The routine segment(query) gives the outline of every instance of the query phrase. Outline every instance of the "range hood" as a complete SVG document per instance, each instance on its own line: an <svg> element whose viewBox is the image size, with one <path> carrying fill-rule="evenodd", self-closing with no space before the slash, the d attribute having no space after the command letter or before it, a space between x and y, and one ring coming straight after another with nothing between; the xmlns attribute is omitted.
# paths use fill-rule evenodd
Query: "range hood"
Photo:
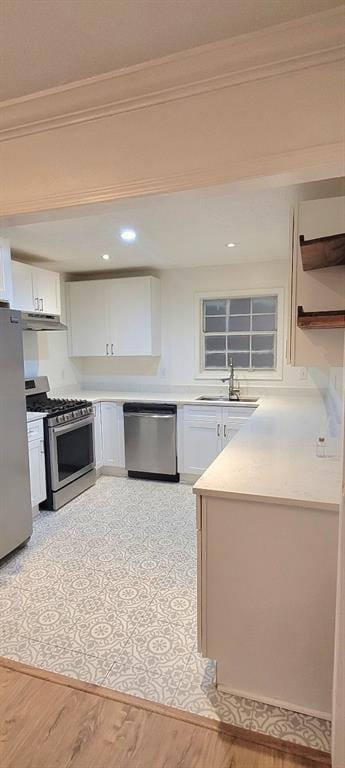
<svg viewBox="0 0 345 768"><path fill-rule="evenodd" d="M62 323L59 315L47 314L31 312L21 312L22 324L22 329L26 331L63 331L67 330L67 326Z"/></svg>

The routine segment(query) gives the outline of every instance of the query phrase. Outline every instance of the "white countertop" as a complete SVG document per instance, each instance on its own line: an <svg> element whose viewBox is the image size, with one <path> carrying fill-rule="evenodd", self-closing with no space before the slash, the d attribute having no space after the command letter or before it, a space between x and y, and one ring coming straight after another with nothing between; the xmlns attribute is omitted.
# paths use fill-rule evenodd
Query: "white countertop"
<svg viewBox="0 0 345 768"><path fill-rule="evenodd" d="M256 403L250 402L250 403L234 401L202 401L198 400L199 395L192 394L189 392L147 392L133 392L129 391L125 392L98 390L77 390L71 391L55 390L47 395L50 397L64 397L74 399L86 399L93 403L110 401L119 403L130 402L173 403L171 404L184 405L221 406L250 407L254 407L260 403L259 397Z"/></svg>
<svg viewBox="0 0 345 768"><path fill-rule="evenodd" d="M234 438L203 474L194 486L194 493L201 495L234 498L334 510L338 511L341 491L341 463L339 457L321 458L316 457L316 442L324 414L322 400L318 395L296 397L265 397L260 400L260 405Z"/></svg>
<svg viewBox="0 0 345 768"><path fill-rule="evenodd" d="M27 423L29 423L38 420L43 419L46 414L44 413L31 412L27 412L26 417L27 415Z"/></svg>
<svg viewBox="0 0 345 768"><path fill-rule="evenodd" d="M53 397L62 397L86 399L94 403L108 401L120 403L137 401L173 403L180 405L251 407L258 406L252 415L231 442L215 460L194 485L194 492L203 495L238 498L338 510L341 484L341 468L339 456L321 459L316 456L316 440L320 433L320 426L325 419L324 407L320 396L309 392L274 395L259 396L257 403L251 403L218 401L214 402L197 400L198 395L187 391L146 392L91 390L75 390L71 391L57 390L49 394Z"/></svg>

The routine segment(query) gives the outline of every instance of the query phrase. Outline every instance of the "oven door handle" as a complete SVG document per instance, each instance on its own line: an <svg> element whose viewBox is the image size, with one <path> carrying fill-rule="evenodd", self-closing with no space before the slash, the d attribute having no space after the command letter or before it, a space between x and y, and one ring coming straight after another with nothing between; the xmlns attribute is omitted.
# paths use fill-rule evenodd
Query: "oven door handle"
<svg viewBox="0 0 345 768"><path fill-rule="evenodd" d="M54 433L55 435L59 435L80 427L85 426L94 422L94 415L92 414L87 417L82 418L64 425L49 427Z"/></svg>

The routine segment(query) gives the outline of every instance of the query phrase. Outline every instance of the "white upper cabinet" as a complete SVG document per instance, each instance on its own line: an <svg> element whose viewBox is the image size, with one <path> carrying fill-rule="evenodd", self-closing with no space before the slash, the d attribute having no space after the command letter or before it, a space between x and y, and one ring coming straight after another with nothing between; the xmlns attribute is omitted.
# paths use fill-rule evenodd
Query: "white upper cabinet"
<svg viewBox="0 0 345 768"><path fill-rule="evenodd" d="M92 281L72 282L68 284L68 329L70 352L70 356L85 356L90 357L105 356L107 352L106 344L110 350L109 341L107 342L106 280Z"/></svg>
<svg viewBox="0 0 345 768"><path fill-rule="evenodd" d="M155 356L160 354L160 307L159 280L152 277L138 277L134 278L126 278L73 282L68 284L70 354L77 357L84 356Z"/></svg>
<svg viewBox="0 0 345 768"><path fill-rule="evenodd" d="M34 311L32 283L32 272L30 266L20 262L12 261L13 296L13 305L15 309L19 309L22 311Z"/></svg>
<svg viewBox="0 0 345 768"><path fill-rule="evenodd" d="M60 277L58 273L33 267L31 267L34 307L35 311L51 314L60 314L61 310L60 301Z"/></svg>
<svg viewBox="0 0 345 768"><path fill-rule="evenodd" d="M11 306L13 305L12 296L12 283L10 250L8 241L0 239L0 301L10 302Z"/></svg>
<svg viewBox="0 0 345 768"><path fill-rule="evenodd" d="M50 314L59 315L61 310L60 299L60 274L35 267L20 262L12 261L13 295L13 307L22 311L39 312L46 314Z"/></svg>
<svg viewBox="0 0 345 768"><path fill-rule="evenodd" d="M157 311L157 301L159 301L159 281L154 278L146 277L142 278L125 278L117 280L110 280L107 290L107 301L109 312L109 337L111 345L110 353L120 356L130 356L155 355L159 354L159 339L156 326L159 318L154 316Z"/></svg>

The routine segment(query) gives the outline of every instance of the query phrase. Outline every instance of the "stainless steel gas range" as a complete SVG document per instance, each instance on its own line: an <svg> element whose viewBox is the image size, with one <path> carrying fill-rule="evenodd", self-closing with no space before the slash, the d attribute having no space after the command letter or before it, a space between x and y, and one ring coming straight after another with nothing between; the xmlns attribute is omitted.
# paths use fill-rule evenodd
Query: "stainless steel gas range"
<svg viewBox="0 0 345 768"><path fill-rule="evenodd" d="M92 404L86 400L56 399L48 398L49 384L47 377L38 377L25 380L26 401L27 411L41 413L44 418L44 438L47 488L47 498L42 507L56 510L94 484L96 479L94 445L94 417Z"/></svg>

